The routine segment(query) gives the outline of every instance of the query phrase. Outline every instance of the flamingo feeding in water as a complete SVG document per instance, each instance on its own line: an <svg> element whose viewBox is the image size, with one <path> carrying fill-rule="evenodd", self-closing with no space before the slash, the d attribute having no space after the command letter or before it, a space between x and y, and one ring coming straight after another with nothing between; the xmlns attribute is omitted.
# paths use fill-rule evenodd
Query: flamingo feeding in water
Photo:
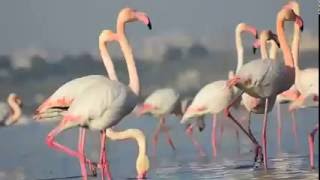
<svg viewBox="0 0 320 180"><path fill-rule="evenodd" d="M63 104L69 107L67 111L63 114L63 118L58 127L57 127L48 134L47 141L48 145L65 152L70 155L78 157L81 163L82 175L86 178L85 160L83 149L85 132L83 128L85 127L90 129L103 131L107 128L114 126L127 114L133 109L136 103L140 88L139 84L139 80L131 48L126 38L124 30L124 23L138 20L151 27L151 22L146 14L130 8L125 8L118 14L117 30L117 34L110 38L118 41L126 59L130 80L129 87L115 81L110 80L103 76L97 75L88 76L70 81L60 88L54 95L57 94L61 96L64 92L60 90L64 88L70 90L73 88L77 89L78 94L66 93L73 98L66 101L66 97L62 95L63 103L61 103L61 98L56 99L51 97L42 105L38 108L37 113L39 116L45 114L43 109L56 108L53 102L59 105ZM73 151L55 142L54 137L64 130L75 126L83 126L80 129L79 147L79 152ZM140 153L137 159L137 169L139 178L144 177L149 167L148 157L144 154L142 157ZM107 137L113 136L112 139L119 139L115 136L114 138L115 132L111 129L106 132ZM81 85L80 81L85 85L86 79L91 82L84 89ZM85 91L85 95L78 91ZM105 65L110 64L110 61L105 63ZM104 144L101 147L106 143L102 141L100 142ZM105 166L104 162L101 169ZM114 134L110 134L111 130ZM146 152L145 150L140 152Z"/></svg>
<svg viewBox="0 0 320 180"><path fill-rule="evenodd" d="M22 114L22 109L21 111L22 105L22 101L20 97L14 93L10 93L8 97L7 96L7 101L6 103L2 102L0 104L0 126L9 126L14 124L18 122Z"/></svg>
<svg viewBox="0 0 320 180"><path fill-rule="evenodd" d="M166 126L165 121L166 121L165 117L170 114L174 114L181 117L187 106L189 103L187 98L181 101L180 96L178 92L171 88L161 88L163 89L158 89L151 93L139 107L138 105L137 114L140 116L144 114L151 114L159 119L159 123L154 133L152 138L153 148L153 154L155 157L157 148L158 140L161 130L163 130L166 136L168 143L174 151L176 149L173 143L173 141L169 133L168 127ZM204 155L204 151L197 141L192 137L192 126L190 125L187 129L186 133L188 134L192 142L199 151L200 155ZM200 131L204 128L200 122ZM199 119L199 121L204 121Z"/></svg>
<svg viewBox="0 0 320 180"><path fill-rule="evenodd" d="M301 31L299 27L296 24L294 27L294 35L292 45L295 72L296 73L295 82L295 87L299 92L298 96L293 96L294 100L289 106L289 112L299 108L312 107L318 107L319 99L319 68L307 68L302 70L299 66L299 51ZM318 132L319 126L318 122L314 128L308 136L309 149L310 163L310 167L314 169L314 135ZM291 1L285 5L285 8L293 10L296 14L300 15L300 9L299 4L295 1Z"/></svg>
<svg viewBox="0 0 320 180"><path fill-rule="evenodd" d="M220 113L223 110L228 106L232 99L235 93L233 87L227 87L227 81L223 80L219 81L215 81L206 85L197 93L192 102L185 112L181 121L181 123L185 123L190 118L202 116L209 113L213 114L212 131L211 135L212 141L213 157L216 157L216 114ZM241 50L241 40L240 36L242 31L246 31L252 34L257 38L257 32L255 28L251 26L245 25L244 23L240 23L237 27L235 33L236 39L236 43L238 54L238 61L237 70L241 64L243 48ZM248 136L254 143L256 140L249 136ZM242 129L243 129L242 124L236 124Z"/></svg>
<svg viewBox="0 0 320 180"><path fill-rule="evenodd" d="M263 142L263 157L264 167L267 168L266 130L267 126L267 114L268 110L269 102L272 98L276 98L277 95L289 89L293 85L295 77L294 64L290 48L286 40L284 29L284 21L294 21L298 24L301 29L303 28L303 21L300 16L296 15L293 11L282 7L277 16L277 20L276 25L277 29L277 33L279 40L280 46L283 52L284 64L280 61L274 60L262 60L260 59L251 61L245 64L235 76L235 77L228 81L228 86L232 86L235 85L242 90L242 93L230 104L228 108L230 108L233 104L240 96L244 92L248 93L251 96L258 98L265 98L265 106L263 126L262 136ZM227 116L236 121L232 115L228 112Z"/></svg>

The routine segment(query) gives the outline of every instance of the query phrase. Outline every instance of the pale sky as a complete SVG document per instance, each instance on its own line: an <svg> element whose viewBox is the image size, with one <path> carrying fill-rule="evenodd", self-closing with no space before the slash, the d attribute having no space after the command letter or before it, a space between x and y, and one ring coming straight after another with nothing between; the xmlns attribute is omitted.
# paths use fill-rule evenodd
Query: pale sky
<svg viewBox="0 0 320 180"><path fill-rule="evenodd" d="M128 6L143 11L147 12L151 19L153 26L153 30L149 31L142 25L137 23L128 26L128 33L135 49L141 49L146 38L163 36L184 34L197 41L205 39L211 39L214 47L234 47L234 27L241 21L254 25L259 29L274 29L276 14L280 7L288 1L283 0L1 0L0 11L0 54L10 54L17 51L30 48L41 49L53 53L77 53L85 51L94 53L97 52L97 38L100 31L105 28L114 29L117 14L121 8ZM304 20L307 33L318 38L318 2L315 0L300 0L301 10L301 15Z"/></svg>

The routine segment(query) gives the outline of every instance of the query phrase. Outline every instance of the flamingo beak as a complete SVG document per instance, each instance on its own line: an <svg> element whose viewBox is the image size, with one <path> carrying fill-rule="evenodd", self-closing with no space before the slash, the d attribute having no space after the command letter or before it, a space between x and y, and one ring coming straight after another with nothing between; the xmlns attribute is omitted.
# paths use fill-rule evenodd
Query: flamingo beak
<svg viewBox="0 0 320 180"><path fill-rule="evenodd" d="M152 26L150 18L143 12L136 12L135 14L137 19L142 22L146 25L147 25L150 31L152 28Z"/></svg>
<svg viewBox="0 0 320 180"><path fill-rule="evenodd" d="M149 23L147 25L150 31L151 29L152 31L152 24L149 18L147 19L149 19Z"/></svg>
<svg viewBox="0 0 320 180"><path fill-rule="evenodd" d="M138 174L137 179L139 180L146 179L147 172L146 171L142 172L144 173Z"/></svg>

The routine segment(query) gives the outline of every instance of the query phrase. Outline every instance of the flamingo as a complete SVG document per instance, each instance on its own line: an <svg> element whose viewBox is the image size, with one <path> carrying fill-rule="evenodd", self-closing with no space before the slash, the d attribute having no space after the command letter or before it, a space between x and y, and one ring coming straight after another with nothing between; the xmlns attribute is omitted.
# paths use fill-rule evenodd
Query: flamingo
<svg viewBox="0 0 320 180"><path fill-rule="evenodd" d="M260 114L264 114L265 108L265 98L256 98L251 96L244 92L241 96L241 104L245 107L248 112L248 131L253 137L250 125L251 117L251 113ZM259 35L259 40L254 41L253 51L255 54L256 48L260 47L261 55L261 59L264 60L268 60L268 56L266 46L267 41L271 41L272 45L272 47L271 48L276 50L277 46L279 46L279 43L277 37L272 31L268 30L262 30ZM267 108L268 110L268 114L272 109L274 105L275 101L275 97L271 97Z"/></svg>
<svg viewBox="0 0 320 180"><path fill-rule="evenodd" d="M216 157L216 115L227 107L231 101L234 95L234 91L233 87L227 87L227 81L223 80L218 80L220 81L215 81L206 85L197 93L192 102L185 112L181 121L181 123L185 123L190 118L202 116L209 113L213 114L212 131L211 138L212 136L212 141L213 157ZM236 29L235 35L236 37L236 42L238 54L238 62L237 69L241 63L242 58L241 57L242 53L241 52L241 40L240 35L242 31L246 31L252 34L257 38L257 32L255 28L244 24L240 23ZM257 141L247 133L245 134L257 145ZM236 124L245 132L246 132L243 128L241 124Z"/></svg>
<svg viewBox="0 0 320 180"><path fill-rule="evenodd" d="M156 129L153 134L152 140L153 146L153 154L155 157L157 148L158 140L161 130L163 130L166 136L168 143L174 151L176 148L171 137L169 133L168 128L165 123L166 120L165 117L170 114L174 114L178 116L182 116L182 114L186 107L188 103L188 99L180 100L180 94L175 90L171 88L161 88L163 89L158 89L151 93L139 107L138 105L137 114L140 116L144 114L151 114L157 118L159 118L159 123ZM199 151L200 155L204 155L204 152L197 141L191 135L192 131L193 130L189 129L193 127L191 125L186 132L190 137L193 143Z"/></svg>
<svg viewBox="0 0 320 180"><path fill-rule="evenodd" d="M124 23L138 20L143 22L151 28L150 20L146 14L130 8L124 8L119 12L117 25L118 33L110 39L116 39L120 44L121 49L124 53L128 69L130 81L129 87L122 84L114 80L110 80L103 76L95 75L87 76L73 80L65 84L53 94L61 98L52 98L52 96L41 105L37 110L37 115L43 115L46 110L57 106L61 108L65 106L69 107L67 111L63 113L63 118L58 127L51 131L47 137L47 144L52 147L63 151L72 156L78 157L81 163L82 174L86 180L86 169L85 169L83 148L84 144L84 134L85 136L84 126L90 129L103 131L108 128L117 124L126 114L130 113L136 102L140 87L139 84L139 80L133 57L132 50L126 38L124 31ZM64 130L75 126L83 126L80 128L79 147L79 152L75 152L59 144L54 141L55 136ZM142 156L139 155L137 162L138 177L144 177L149 167L148 157L146 155ZM110 65L110 60L108 63L107 51L103 51L106 53L101 52L105 65ZM104 150L105 142L102 135L101 141L102 145L100 149ZM67 98L61 94L69 95L74 98ZM75 94L72 94L72 89L76 89ZM109 75L112 74L112 71L108 71ZM68 91L63 91L60 89L65 89ZM84 91L85 91L85 95L81 95ZM104 163L102 163L102 170L104 166ZM85 87L81 86L83 82ZM98 103L98 109L95 107ZM80 105L84 103L87 105ZM102 161L100 155L100 162ZM99 98L97 100L93 98Z"/></svg>
<svg viewBox="0 0 320 180"><path fill-rule="evenodd" d="M22 101L20 97L14 93L10 93L8 97L7 98L7 103L1 102L0 105L0 117L1 115L0 122L0 126L9 126L14 124L18 122L22 114L22 109L21 111L22 105Z"/></svg>
<svg viewBox="0 0 320 180"><path fill-rule="evenodd" d="M303 21L300 16L296 15L293 11L288 9L282 8L279 12L277 16L277 21L276 25L277 29L277 33L283 54L284 64L280 61L264 60L257 59L245 64L235 76L235 77L227 81L228 86L233 86L235 85L242 90L242 91L238 97L234 99L233 103L230 104L227 109L231 107L236 100L245 92L254 97L259 98L265 98L265 106L263 126L262 136L263 144L263 156L264 168L267 169L267 160L266 137L267 117L268 107L270 103L269 101L276 97L279 94L287 90L293 85L295 77L293 57L292 56L290 48L287 43L284 30L284 21L294 21L298 24L301 29L303 28ZM232 119L236 121L229 111L227 111L227 116Z"/></svg>
<svg viewBox="0 0 320 180"><path fill-rule="evenodd" d="M312 107L318 107L319 99L318 101L319 95L319 68L307 68L302 70L299 66L299 56L300 36L301 30L295 24L294 29L294 35L292 45L293 55L294 61L294 65L296 75L295 80L295 86L300 93L298 96L294 96L294 100L289 106L289 112L299 108ZM315 168L314 163L314 135L318 132L319 124L317 123L314 128L308 136L309 150L310 166L312 169ZM295 1L291 1L285 5L285 8L292 9L296 14L300 15L300 5Z"/></svg>

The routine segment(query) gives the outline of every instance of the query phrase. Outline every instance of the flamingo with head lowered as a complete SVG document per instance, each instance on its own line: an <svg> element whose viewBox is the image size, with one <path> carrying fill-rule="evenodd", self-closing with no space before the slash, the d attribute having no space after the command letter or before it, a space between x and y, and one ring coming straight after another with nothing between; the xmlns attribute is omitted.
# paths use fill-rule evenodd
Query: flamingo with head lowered
<svg viewBox="0 0 320 180"><path fill-rule="evenodd" d="M216 114L224 110L230 103L235 93L233 87L227 85L227 81L223 80L215 81L204 86L195 96L191 104L184 113L181 123L187 122L190 118L202 116L209 113L213 114L212 131L211 138L212 136L212 141L213 157L216 157ZM251 26L241 23L237 28L235 34L238 54L238 63L237 68L241 65L242 56L241 49L237 47L241 46L241 40L240 35L242 31L246 31L252 34L257 38L257 32L255 28ZM246 134L252 141L256 143L257 141L247 133ZM242 125L238 123L237 125L242 129L243 129Z"/></svg>
<svg viewBox="0 0 320 180"><path fill-rule="evenodd" d="M118 32L108 38L118 41L126 59L129 75L130 82L128 86L100 75L93 75L73 80L65 84L59 89L43 104L37 110L37 117L42 118L51 113L48 109L62 108L67 107L68 109L63 114L63 118L59 125L48 134L47 139L47 144L54 148L65 152L68 154L79 158L83 176L86 180L87 177L85 165L86 158L84 156L84 140L85 132L84 128L88 128L94 130L99 130L103 133L104 130L115 125L126 115L132 111L136 103L140 89L139 80L132 51L124 32L124 23L139 20L151 28L150 20L146 14L130 8L125 8L119 12L117 27ZM57 143L54 139L56 135L65 130L76 126L80 126L79 149L79 153ZM148 158L145 154L146 150L142 150L139 154L137 161L138 178L145 177L149 164ZM115 135L118 134L110 128L106 134L109 138L116 139ZM129 133L125 137L122 133L121 138L140 137L137 144L141 145L140 141L142 136L134 136ZM102 56L106 66L112 61L106 56ZM105 141L101 141L101 148L104 152ZM105 164L106 163L102 162L103 178L104 174ZM77 89L76 94L72 94L72 89ZM86 81L95 81L88 83L91 85L86 85ZM72 98L67 99L66 95L71 95ZM84 89L81 85L82 83L87 86ZM104 160L100 156L100 163ZM146 148L144 145L139 147ZM61 97L59 98L51 98L53 97ZM105 55L108 55L107 50ZM136 131L128 131L131 132L138 132ZM65 91L60 90L65 89Z"/></svg>
<svg viewBox="0 0 320 180"><path fill-rule="evenodd" d="M284 21L294 21L298 24L301 29L303 28L303 21L300 16L296 15L293 11L288 9L282 8L279 12L277 16L276 27L280 46L283 52L283 56L284 62L275 60L262 60L260 59L251 61L243 66L237 74L233 78L229 80L227 84L231 87L235 85L242 90L242 93L231 103L227 109L231 107L236 100L245 92L251 96L258 98L265 98L265 106L263 128L262 134L263 144L263 157L264 167L267 168L266 130L267 126L267 117L268 107L272 98L276 98L277 95L289 89L293 85L295 77L294 64L290 48L286 40L284 29ZM228 116L235 121L238 121L229 113L231 112L227 111L226 112Z"/></svg>
<svg viewBox="0 0 320 180"><path fill-rule="evenodd" d="M151 114L159 119L159 123L154 133L152 138L153 148L153 154L155 157L156 153L159 135L162 129L165 134L168 143L174 151L176 149L173 143L173 141L169 133L168 128L165 123L166 119L165 118L167 115L174 114L181 117L186 108L187 104L189 103L187 99L181 100L180 95L177 91L171 88L161 88L163 89L158 89L151 93L145 100L142 104L138 106L137 113L140 116L144 114ZM198 150L200 155L204 155L204 151L203 149L192 135L192 126L190 126L186 132L189 136L192 142ZM203 121L202 119L197 121Z"/></svg>
<svg viewBox="0 0 320 180"><path fill-rule="evenodd" d="M2 102L0 104L0 117L1 115L0 122L0 126L9 126L14 124L18 122L22 114L22 109L21 111L22 105L22 101L20 97L14 93L10 93L8 97L7 96L7 101L6 103Z"/></svg>

